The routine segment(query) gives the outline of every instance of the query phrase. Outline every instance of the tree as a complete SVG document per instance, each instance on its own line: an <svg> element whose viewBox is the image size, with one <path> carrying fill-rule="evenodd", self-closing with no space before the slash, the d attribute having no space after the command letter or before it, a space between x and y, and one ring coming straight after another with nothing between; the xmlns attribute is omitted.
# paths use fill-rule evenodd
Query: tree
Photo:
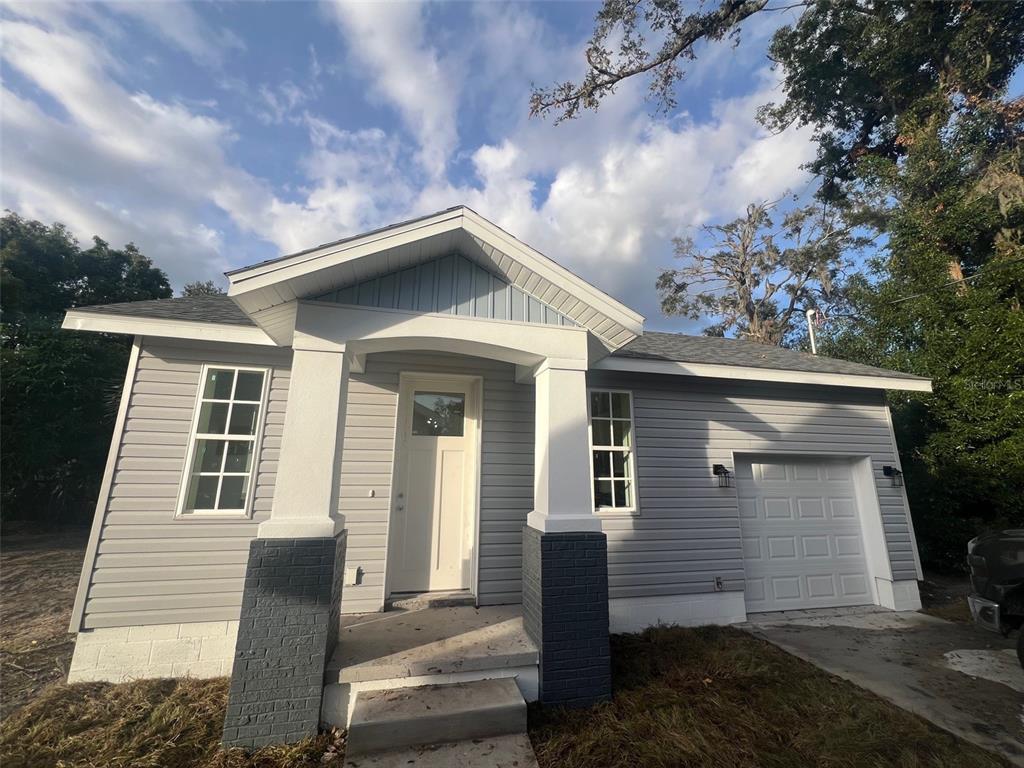
<svg viewBox="0 0 1024 768"><path fill-rule="evenodd" d="M798 20L774 33L768 54L782 74L782 100L764 106L758 116L772 130L809 124L818 144L810 167L819 177L818 199L843 211L848 225L877 233L881 244L865 275L855 276L844 287L851 315L824 343L827 353L932 377L935 393L893 396L893 415L923 558L930 564L961 564L965 539L984 526L1024 525L1024 329L1022 323L1024 245L1024 99L1006 99L1007 82L1024 60L1024 2L927 2L923 0L815 0L801 4ZM677 62L693 56L692 40L731 37L741 14L721 16L694 39L692 26L678 23L678 2L605 0L588 53L589 70L580 85L565 84L533 94L532 113L574 117L581 108L595 108L626 78L651 74L653 95L667 94L682 72ZM641 31L646 23L661 41L649 47ZM620 32L622 42L616 55L606 49ZM718 9L739 11L741 5L724 3ZM753 14L781 7L762 4Z"/></svg>
<svg viewBox="0 0 1024 768"><path fill-rule="evenodd" d="M206 281L195 281L185 284L180 295L186 297L220 295L224 295L225 291L221 288L211 279Z"/></svg>
<svg viewBox="0 0 1024 768"><path fill-rule="evenodd" d="M534 89L530 102L531 115L545 116L556 112L556 122L574 118L583 109L597 109L602 99L612 94L621 82L637 76L649 76L650 94L666 109L675 107L673 88L683 74L679 61L695 59L694 46L702 40L718 41L728 36L738 40L738 24L768 6L768 0L722 0L714 10L688 12L684 0L605 0L597 15L594 33L585 51L588 70L580 83L563 82L546 89ZM648 47L647 39L653 33L661 45Z"/></svg>
<svg viewBox="0 0 1024 768"><path fill-rule="evenodd" d="M821 198L870 211L875 229L886 236L886 244L869 263L869 274L852 278L846 286L852 315L824 344L826 353L932 377L934 393L892 396L893 415L923 558L928 565L962 565L964 541L984 527L1024 525L1024 249L1021 238L1024 225L1024 100L1006 100L1007 81L1024 57L1024 7L1019 3L879 3L819 2L794 25L775 34L770 53L784 69L784 101L766 107L761 117L776 130L794 123L813 125L819 148L812 168L822 177Z"/></svg>
<svg viewBox="0 0 1024 768"><path fill-rule="evenodd" d="M657 282L663 313L695 319L710 318L716 321L703 332L720 337L731 331L763 344L780 345L792 338L798 322L808 308L828 309L841 299L837 286L851 259L845 253L862 242L827 206L805 206L784 216L781 229L776 232L768 203L749 204L744 215L727 224L701 227L712 243L702 249L690 238L674 239L675 256L684 261L685 267L663 271Z"/></svg>
<svg viewBox="0 0 1024 768"><path fill-rule="evenodd" d="M1019 2L926 2L922 0L819 0L809 5L796 22L774 33L768 55L783 74L783 101L763 106L759 115L766 126L778 131L795 124L813 126L818 147L817 157L809 167L822 178L822 196L831 199L842 197L871 159L897 161L907 156L912 146L910 125L933 119L935 129L950 120L966 122L999 102L1009 79L1024 58L1024 5Z"/></svg>
<svg viewBox="0 0 1024 768"><path fill-rule="evenodd" d="M87 520L99 487L128 354L126 339L92 334L77 334L59 330L64 311L74 306L167 297L172 294L166 276L131 244L117 251L97 237L90 249L82 250L63 224L46 225L9 212L0 219L0 366L0 425L4 443L0 458L0 500L5 521L14 518L42 521Z"/></svg>

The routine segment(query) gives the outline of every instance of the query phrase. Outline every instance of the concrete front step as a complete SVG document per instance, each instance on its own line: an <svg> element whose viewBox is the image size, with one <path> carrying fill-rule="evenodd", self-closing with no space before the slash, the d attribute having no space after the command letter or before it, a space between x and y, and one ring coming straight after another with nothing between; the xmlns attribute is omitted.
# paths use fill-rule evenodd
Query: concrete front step
<svg viewBox="0 0 1024 768"><path fill-rule="evenodd" d="M539 768L529 737L524 733L484 739L463 740L458 742L398 749L354 757L349 754L346 758L345 768L446 768Z"/></svg>
<svg viewBox="0 0 1024 768"><path fill-rule="evenodd" d="M353 758L388 750L525 733L527 720L526 703L513 679L501 678L462 683L359 692L356 697L348 733L347 755Z"/></svg>
<svg viewBox="0 0 1024 768"><path fill-rule="evenodd" d="M431 592L393 595L385 603L385 610L403 610L412 611L436 608L445 608L471 606L476 606L476 599L473 594L465 590L459 591Z"/></svg>

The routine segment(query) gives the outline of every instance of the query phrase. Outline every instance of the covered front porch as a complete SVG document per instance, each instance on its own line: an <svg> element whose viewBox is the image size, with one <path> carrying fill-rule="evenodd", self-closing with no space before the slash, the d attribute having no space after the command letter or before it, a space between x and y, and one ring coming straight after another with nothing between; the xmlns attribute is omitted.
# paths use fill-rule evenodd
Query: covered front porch
<svg viewBox="0 0 1024 768"><path fill-rule="evenodd" d="M642 332L642 317L463 207L232 273L229 294L274 344L292 348L291 374L270 516L260 524L249 557L224 741L244 745L296 737L315 729L323 696L325 720L347 722L358 685L412 687L445 675L512 676L525 697L558 704L587 704L609 695L607 549L601 523L594 513L588 415L587 372L592 363ZM341 614L381 611L398 593L460 589L475 603L442 612L391 612L341 620ZM529 408L515 414L489 410L487 365L500 367L491 380L528 391ZM502 518L481 518L491 483L500 488L502 476L516 477L516 508ZM390 412L359 410L376 399L395 405ZM504 421L509 427L497 438L487 425Z"/></svg>
<svg viewBox="0 0 1024 768"><path fill-rule="evenodd" d="M606 544L591 496L586 376L590 355L587 330L578 327L536 326L486 319L425 316L315 302L296 304L291 378L271 515L260 526L249 559L228 717L234 739L250 740L246 709L287 706L290 695L312 704L315 679L322 688L315 720L348 726L361 693L450 683L511 678L524 699L563 704L587 703L609 694ZM457 589L470 606L375 612L406 593ZM488 417L488 396L502 387L525 392L523 413ZM488 484L515 477L518 511L491 509L495 517L480 517L492 499ZM287 670L308 684L282 696L265 687L267 673ZM458 429L430 431L446 405L457 400ZM394 403L389 414L361 410L364 403L385 398ZM504 435L492 430L503 418L508 426ZM523 605L484 605L513 600Z"/></svg>

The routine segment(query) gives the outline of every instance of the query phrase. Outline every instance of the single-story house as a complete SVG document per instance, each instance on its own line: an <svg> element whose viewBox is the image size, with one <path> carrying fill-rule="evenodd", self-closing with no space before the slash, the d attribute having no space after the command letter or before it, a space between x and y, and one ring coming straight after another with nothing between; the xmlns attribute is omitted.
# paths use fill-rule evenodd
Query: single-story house
<svg viewBox="0 0 1024 768"><path fill-rule="evenodd" d="M228 294L78 308L67 312L66 329L131 335L134 342L70 628L77 636L70 680L232 675L225 742L244 745L300 737L322 721L346 723L359 691L450 680L514 677L527 700L580 705L610 692L608 635L656 624L738 623L754 612L872 604L896 610L917 609L921 570L885 390L930 390L927 378L736 340L644 331L644 317L467 208L461 206L229 272ZM426 606L463 606L458 619L445 620L426 659L371 633L387 625L387 608L409 620L409 595L427 595ZM490 650L474 657L471 640L451 636L463 630ZM392 659L372 673L374 648Z"/></svg>

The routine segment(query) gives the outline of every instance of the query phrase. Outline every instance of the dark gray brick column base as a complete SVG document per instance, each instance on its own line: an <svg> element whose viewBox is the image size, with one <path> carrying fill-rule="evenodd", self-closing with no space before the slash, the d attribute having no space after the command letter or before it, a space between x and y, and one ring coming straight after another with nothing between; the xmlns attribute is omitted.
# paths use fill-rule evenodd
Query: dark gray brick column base
<svg viewBox="0 0 1024 768"><path fill-rule="evenodd" d="M228 703L222 739L225 746L254 748L269 744L294 742L318 733L324 670L338 639L346 538L344 532L331 538L279 539L253 539L250 547Z"/></svg>
<svg viewBox="0 0 1024 768"><path fill-rule="evenodd" d="M608 589L607 542L604 533L590 532L545 533L526 526L523 544L523 606L524 628L540 649L539 698L544 705L586 706L611 697Z"/></svg>

